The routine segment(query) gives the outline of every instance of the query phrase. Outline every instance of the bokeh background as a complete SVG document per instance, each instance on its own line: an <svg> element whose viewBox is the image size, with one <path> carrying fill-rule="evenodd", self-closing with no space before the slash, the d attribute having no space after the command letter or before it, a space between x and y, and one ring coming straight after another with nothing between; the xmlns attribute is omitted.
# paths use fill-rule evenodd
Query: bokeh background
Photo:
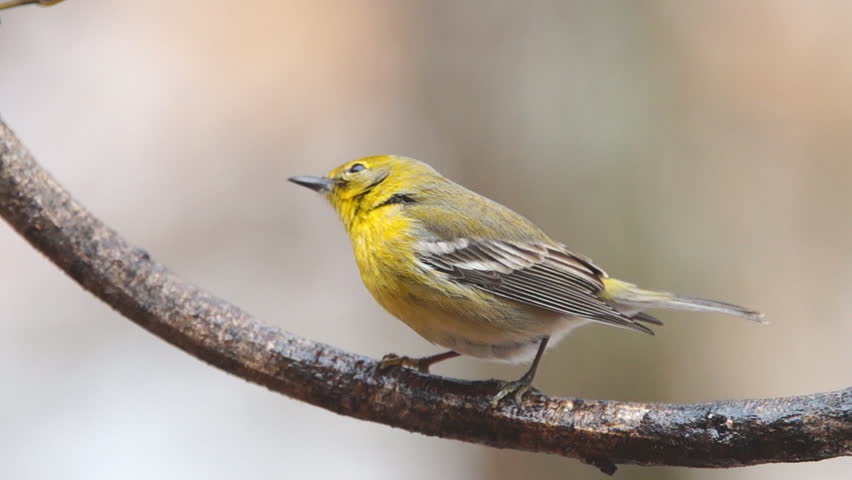
<svg viewBox="0 0 852 480"><path fill-rule="evenodd" d="M42 163L92 211L178 273L285 330L376 357L388 352L426 354L439 351L376 306L360 283L347 240L333 212L318 196L285 181L292 174L319 174L360 155L394 152L426 160L448 176L519 211L612 273L651 286L739 302L768 312L769 328L712 314L661 313L667 325L653 338L598 326L584 327L545 357L536 386L551 394L626 400L680 402L790 395L844 388L852 383L852 251L852 134L852 3L839 1L456 2L452 1L90 1L0 12L0 113ZM330 478L604 478L603 474L572 459L499 450L432 438L338 416L288 399L204 365L122 318L74 284L7 227L0 230L0 478ZM621 479L706 479L848 478L852 462L848 459L717 471L622 466ZM515 378L524 368L462 359L442 363L437 373L466 378Z"/></svg>

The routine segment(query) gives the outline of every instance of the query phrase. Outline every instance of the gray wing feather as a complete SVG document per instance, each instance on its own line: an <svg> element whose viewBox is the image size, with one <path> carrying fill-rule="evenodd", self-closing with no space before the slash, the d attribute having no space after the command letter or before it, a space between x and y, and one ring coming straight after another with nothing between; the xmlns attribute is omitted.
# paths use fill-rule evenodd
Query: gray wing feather
<svg viewBox="0 0 852 480"><path fill-rule="evenodd" d="M648 328L615 309L601 298L603 272L586 259L573 254L563 247L537 242L458 239L453 241L434 241L421 243L418 248L420 260L426 265L447 275L454 281L469 284L498 296L553 311L647 333L654 334Z"/></svg>

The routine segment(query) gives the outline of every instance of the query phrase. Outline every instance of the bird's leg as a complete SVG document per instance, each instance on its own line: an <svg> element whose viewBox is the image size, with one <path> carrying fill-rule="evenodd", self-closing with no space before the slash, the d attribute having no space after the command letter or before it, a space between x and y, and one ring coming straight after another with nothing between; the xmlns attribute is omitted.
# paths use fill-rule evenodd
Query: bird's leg
<svg viewBox="0 0 852 480"><path fill-rule="evenodd" d="M380 361L379 370L385 370L389 368L401 366L416 369L423 373L428 373L431 366L436 363L459 356L460 354L453 351L446 352L426 357L417 358L413 358L405 356L400 356L391 353L384 356Z"/></svg>
<svg viewBox="0 0 852 480"><path fill-rule="evenodd" d="M549 337L544 337L541 341L534 359L529 369L522 377L517 380L504 383L501 389L492 399L491 404L492 408L496 408L501 400L510 394L514 393L514 397L517 404L520 405L524 394L528 391L531 386L533 380L539 363L542 357L548 343Z"/></svg>

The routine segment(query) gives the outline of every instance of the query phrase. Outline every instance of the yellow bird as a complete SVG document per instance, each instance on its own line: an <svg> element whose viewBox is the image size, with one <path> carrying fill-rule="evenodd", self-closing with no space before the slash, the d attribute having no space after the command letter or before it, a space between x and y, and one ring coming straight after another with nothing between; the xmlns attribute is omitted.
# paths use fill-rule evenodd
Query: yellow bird
<svg viewBox="0 0 852 480"><path fill-rule="evenodd" d="M506 382L492 400L493 407L511 393L519 404L531 384L544 351L579 326L593 322L654 334L645 324L663 325L655 318L642 312L648 309L675 309L725 313L764 323L762 313L727 303L644 289L610 277L588 259L570 251L519 214L448 179L423 162L401 156L383 155L359 159L334 168L326 177L298 176L288 180L323 194L338 213L349 236L363 283L381 306L432 343L448 348L447 352L423 358L398 357L392 354L383 357L382 367L407 366L427 373L431 364L460 355L516 362L532 360L530 368L518 381Z"/></svg>

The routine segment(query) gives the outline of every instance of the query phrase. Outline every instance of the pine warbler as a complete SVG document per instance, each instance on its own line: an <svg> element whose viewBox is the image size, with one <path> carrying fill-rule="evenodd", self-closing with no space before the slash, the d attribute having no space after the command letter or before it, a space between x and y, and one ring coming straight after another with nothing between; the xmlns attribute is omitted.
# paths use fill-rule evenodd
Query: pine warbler
<svg viewBox="0 0 852 480"><path fill-rule="evenodd" d="M337 211L350 238L363 283L381 306L432 343L450 349L444 353L422 358L399 357L392 354L383 357L381 367L404 366L427 372L434 363L460 355L511 361L533 360L527 372L518 381L506 382L492 399L493 406L512 393L518 405L531 385L543 352L577 327L592 321L653 335L647 324L663 324L643 311L649 309L676 309L724 313L762 322L763 314L731 304L639 288L633 284L611 278L591 261L568 250L522 216L443 177L427 164L405 157L384 155L364 158L336 167L326 177L298 176L288 180L322 193Z"/></svg>

